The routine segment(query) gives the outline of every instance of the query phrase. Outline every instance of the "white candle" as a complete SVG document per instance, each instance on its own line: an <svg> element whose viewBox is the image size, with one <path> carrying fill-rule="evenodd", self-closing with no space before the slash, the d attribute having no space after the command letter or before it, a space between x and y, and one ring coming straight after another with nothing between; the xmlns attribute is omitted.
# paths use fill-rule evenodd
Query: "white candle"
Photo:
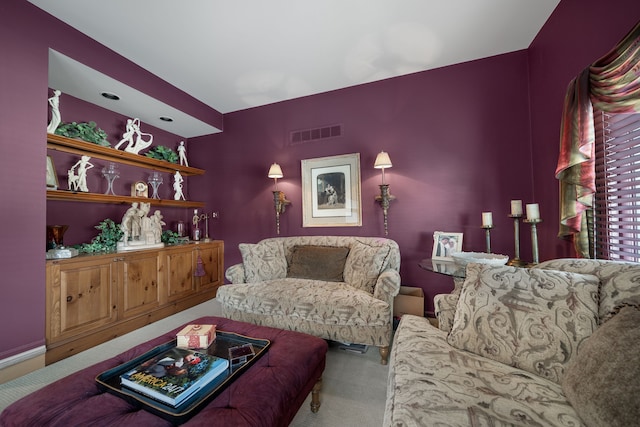
<svg viewBox="0 0 640 427"><path fill-rule="evenodd" d="M523 212L522 207L522 200L511 200L511 215L515 216L520 215L522 215Z"/></svg>
<svg viewBox="0 0 640 427"><path fill-rule="evenodd" d="M492 227L493 225L492 216L492 212L483 212L482 215L482 223L483 227Z"/></svg>
<svg viewBox="0 0 640 427"><path fill-rule="evenodd" d="M539 205L536 203L534 204L527 204L526 207L527 219L530 220L536 220L540 219L539 209Z"/></svg>

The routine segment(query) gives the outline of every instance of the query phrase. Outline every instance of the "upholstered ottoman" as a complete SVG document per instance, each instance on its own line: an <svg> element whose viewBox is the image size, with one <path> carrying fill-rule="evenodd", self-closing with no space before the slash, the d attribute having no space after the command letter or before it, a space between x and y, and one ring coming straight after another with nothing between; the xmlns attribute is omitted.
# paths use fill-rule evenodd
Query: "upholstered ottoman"
<svg viewBox="0 0 640 427"><path fill-rule="evenodd" d="M327 344L324 340L306 334L253 325L218 317L204 317L188 323L205 324L216 324L219 330L238 333L246 336L270 340L271 344L267 352L236 380L184 424L190 426L287 426L312 390L317 393L325 363ZM168 421L142 409L113 394L99 390L94 378L104 371L128 361L157 346L174 338L183 325L173 331L137 346L117 356L89 367L55 382L13 403L0 414L0 426L157 426L172 425Z"/></svg>

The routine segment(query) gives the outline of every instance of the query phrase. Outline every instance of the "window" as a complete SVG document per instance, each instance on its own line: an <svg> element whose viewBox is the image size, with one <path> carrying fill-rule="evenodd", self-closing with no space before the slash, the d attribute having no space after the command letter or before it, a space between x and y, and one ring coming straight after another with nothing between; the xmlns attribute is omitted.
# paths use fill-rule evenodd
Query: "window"
<svg viewBox="0 0 640 427"><path fill-rule="evenodd" d="M595 161L596 184L595 211L595 249L597 258L640 262L640 113L613 114L595 110L594 114L596 163Z"/></svg>

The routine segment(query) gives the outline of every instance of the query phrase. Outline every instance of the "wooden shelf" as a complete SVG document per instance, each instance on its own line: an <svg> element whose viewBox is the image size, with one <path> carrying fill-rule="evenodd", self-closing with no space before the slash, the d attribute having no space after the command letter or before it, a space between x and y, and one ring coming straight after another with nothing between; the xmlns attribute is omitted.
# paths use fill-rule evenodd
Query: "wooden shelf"
<svg viewBox="0 0 640 427"><path fill-rule="evenodd" d="M176 200L163 199L143 198L127 196L79 192L60 190L47 190L47 200L71 201L112 204L130 204L134 202L149 203L153 206L163 206L192 208L200 208L205 206L204 202Z"/></svg>
<svg viewBox="0 0 640 427"><path fill-rule="evenodd" d="M101 159L163 172L174 173L178 170L183 176L203 175L205 171L197 168L184 166L147 157L143 155L135 154L83 141L52 134L47 134L47 148L58 151L80 155L87 155ZM58 190L47 190L47 199L51 200L114 204L130 204L134 202L144 202L156 206L168 206L173 207L196 208L204 207L204 202L164 199L142 198L137 197Z"/></svg>
<svg viewBox="0 0 640 427"><path fill-rule="evenodd" d="M181 175L187 176L194 175L203 175L205 171L197 168L185 166L151 158L143 155L135 154L79 140L72 139L53 134L47 134L47 148L50 149L80 155L87 155L105 160L141 167L158 171L174 173L175 171L179 171Z"/></svg>

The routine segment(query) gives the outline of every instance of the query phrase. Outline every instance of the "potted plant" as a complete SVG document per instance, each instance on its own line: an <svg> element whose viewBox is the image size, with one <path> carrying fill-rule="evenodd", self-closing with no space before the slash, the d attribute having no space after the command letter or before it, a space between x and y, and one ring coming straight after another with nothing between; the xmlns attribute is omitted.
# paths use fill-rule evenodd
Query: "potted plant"
<svg viewBox="0 0 640 427"><path fill-rule="evenodd" d="M148 152L144 153L148 157L173 163L177 163L179 158L177 153L172 149L165 146L160 145L152 147Z"/></svg>
<svg viewBox="0 0 640 427"><path fill-rule="evenodd" d="M79 139L102 146L108 146L112 145L107 140L107 135L105 131L97 127L96 123L92 121L88 122L84 122L76 123L78 122L63 123L58 126L55 131L55 134L71 138Z"/></svg>
<svg viewBox="0 0 640 427"><path fill-rule="evenodd" d="M111 252L116 250L118 241L120 241L124 234L120 226L110 219L106 219L98 224L95 228L100 230L100 234L92 239L91 243L85 243L75 246L81 252L88 253Z"/></svg>

